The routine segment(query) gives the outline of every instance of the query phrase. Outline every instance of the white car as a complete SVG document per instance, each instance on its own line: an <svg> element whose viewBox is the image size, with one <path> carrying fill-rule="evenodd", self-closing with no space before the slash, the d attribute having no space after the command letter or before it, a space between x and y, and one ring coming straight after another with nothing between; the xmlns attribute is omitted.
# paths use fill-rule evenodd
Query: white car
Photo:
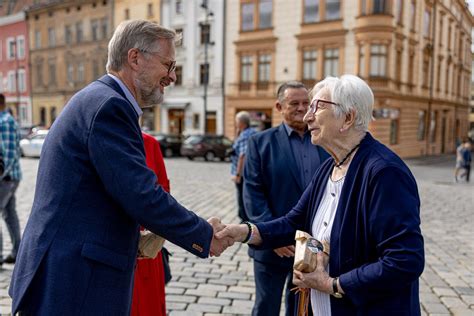
<svg viewBox="0 0 474 316"><path fill-rule="evenodd" d="M40 130L33 134L32 134L26 138L20 140L20 145L21 155L27 157L40 157L41 150L44 142L44 140L48 132L47 130Z"/></svg>

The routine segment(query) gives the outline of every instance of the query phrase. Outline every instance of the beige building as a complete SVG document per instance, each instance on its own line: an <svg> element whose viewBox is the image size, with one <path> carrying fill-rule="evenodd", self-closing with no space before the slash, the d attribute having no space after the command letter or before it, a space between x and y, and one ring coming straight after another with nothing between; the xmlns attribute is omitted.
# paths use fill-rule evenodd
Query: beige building
<svg viewBox="0 0 474 316"><path fill-rule="evenodd" d="M115 0L113 4L114 28L123 21L134 19L143 19L155 22L160 24L161 6L161 1L157 0L153 1L149 0ZM161 126L160 121L161 121L160 110L157 106L150 108L143 109L142 121L142 125L145 129L156 130L161 130Z"/></svg>
<svg viewBox="0 0 474 316"><path fill-rule="evenodd" d="M30 46L30 57L32 94L33 124L50 126L72 95L90 82L104 74L107 57L107 44L112 32L112 6L110 0L94 1L90 0L70 1L65 1L35 5L27 11Z"/></svg>
<svg viewBox="0 0 474 316"><path fill-rule="evenodd" d="M336 76L346 73L357 74L366 80L374 91L376 99L374 114L375 120L369 128L373 135L404 157L453 152L457 139L467 134L470 91L471 63L471 30L474 20L463 0L360 0L356 1L264 0L241 0L227 2L226 19L226 129L225 134L234 138L234 115L241 110L250 111L256 121L261 120L266 127L278 125L281 121L279 113L274 110L275 92L279 84L288 80L301 80L310 88L316 82L330 75Z"/></svg>

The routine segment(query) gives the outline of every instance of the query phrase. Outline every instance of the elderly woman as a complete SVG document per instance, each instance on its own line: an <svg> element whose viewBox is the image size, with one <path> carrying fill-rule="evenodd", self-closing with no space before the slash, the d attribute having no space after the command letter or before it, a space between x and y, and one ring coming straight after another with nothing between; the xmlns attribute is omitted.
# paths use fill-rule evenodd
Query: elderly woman
<svg viewBox="0 0 474 316"><path fill-rule="evenodd" d="M423 270L424 260L423 238L420 231L419 197L415 180L408 168L398 156L371 136L368 130L374 99L372 91L364 81L354 75L345 75L339 78L329 77L315 85L311 104L305 118L312 136L312 143L323 147L332 157L321 166L298 203L286 216L266 223L230 225L217 234L218 238L231 237L236 241L248 242L252 247L265 248L275 248L293 244L296 229L306 231L319 240L330 242L330 257L321 252L317 254L318 266L314 272L308 273L294 272L294 283L300 287L311 288L312 309L315 315L420 315L418 279Z"/></svg>

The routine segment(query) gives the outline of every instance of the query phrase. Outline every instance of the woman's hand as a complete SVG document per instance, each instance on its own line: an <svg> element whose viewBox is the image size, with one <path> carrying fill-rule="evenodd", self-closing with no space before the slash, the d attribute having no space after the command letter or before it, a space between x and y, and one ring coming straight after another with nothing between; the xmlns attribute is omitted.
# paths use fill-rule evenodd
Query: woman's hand
<svg viewBox="0 0 474 316"><path fill-rule="evenodd" d="M317 265L315 271L309 273L305 273L295 270L293 272L293 283L300 288L310 288L318 290L322 292L330 294L333 293L332 286L332 279L327 272L326 268L329 262L329 256L320 251L317 255Z"/></svg>

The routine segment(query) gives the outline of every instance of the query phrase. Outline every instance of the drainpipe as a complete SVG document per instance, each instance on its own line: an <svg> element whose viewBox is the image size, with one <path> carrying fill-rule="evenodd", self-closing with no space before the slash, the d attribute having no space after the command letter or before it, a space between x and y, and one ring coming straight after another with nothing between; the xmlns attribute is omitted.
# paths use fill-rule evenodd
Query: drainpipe
<svg viewBox="0 0 474 316"><path fill-rule="evenodd" d="M227 0L223 0L223 33L222 37L223 45L223 49L222 70L222 82L221 86L222 96L222 119L221 123L222 127L222 134L225 135L225 114L226 110L225 93L225 76L226 70L225 72L226 66L225 68L226 54L226 12Z"/></svg>
<svg viewBox="0 0 474 316"><path fill-rule="evenodd" d="M426 138L425 156L427 156L429 151L430 138L431 122L432 117L431 117L433 98L434 89L433 85L434 81L435 56L436 38L436 26L437 20L436 22L437 10L437 0L434 0L433 10L432 29L431 31L432 43L430 73L431 73L430 80L429 96L428 105L428 111L427 115L428 119L428 134Z"/></svg>

